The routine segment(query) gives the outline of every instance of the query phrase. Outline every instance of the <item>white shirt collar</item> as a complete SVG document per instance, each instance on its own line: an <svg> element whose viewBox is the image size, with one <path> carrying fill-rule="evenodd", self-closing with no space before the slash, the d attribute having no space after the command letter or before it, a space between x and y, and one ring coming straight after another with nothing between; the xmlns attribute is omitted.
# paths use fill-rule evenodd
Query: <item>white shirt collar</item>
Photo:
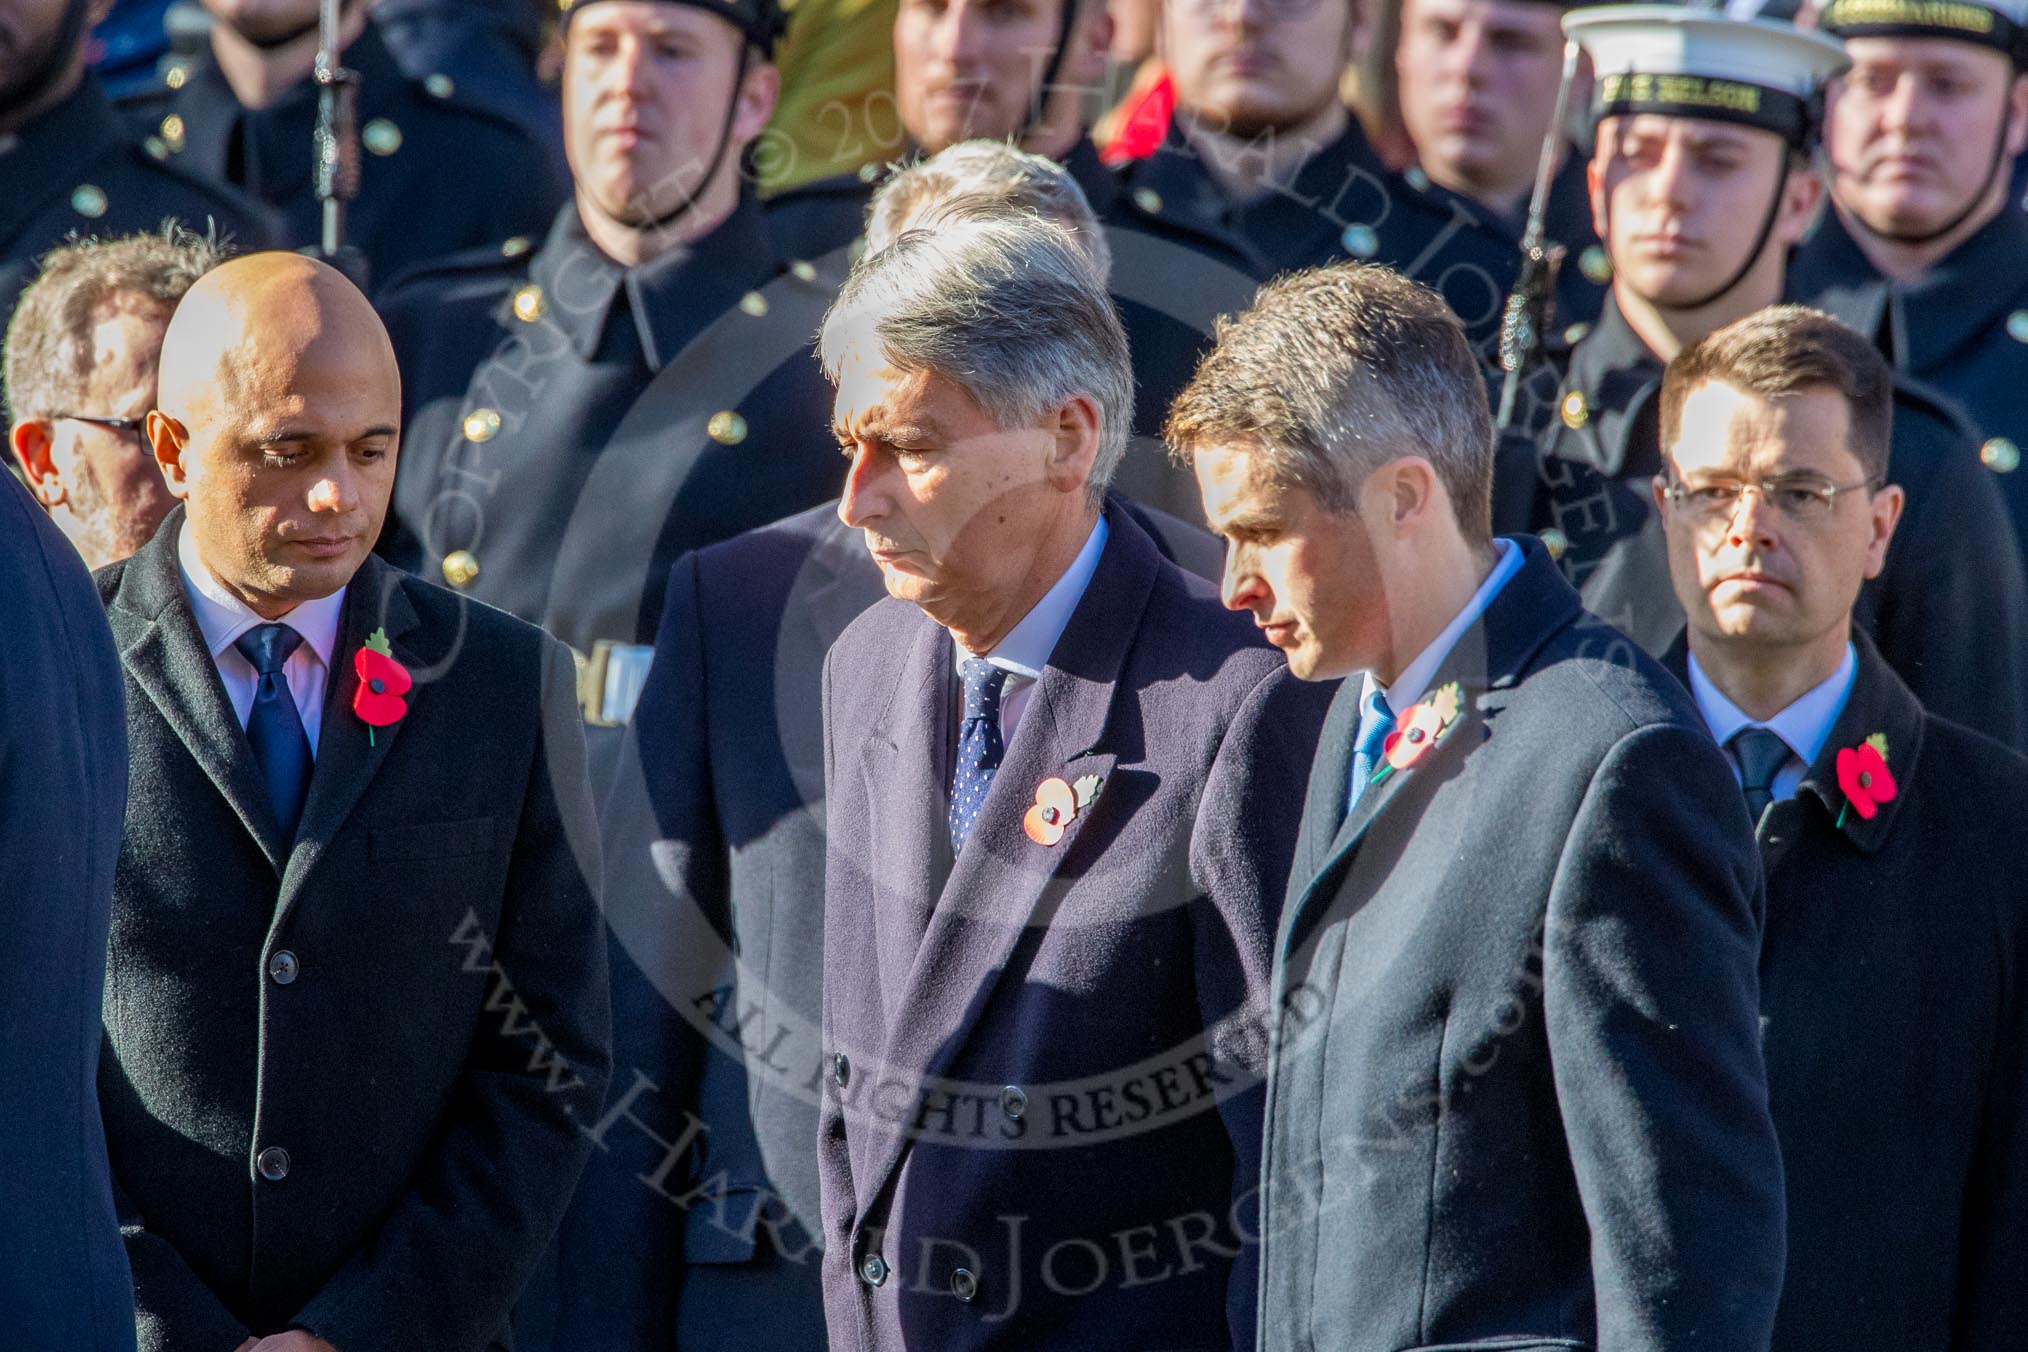
<svg viewBox="0 0 2028 1352"><path fill-rule="evenodd" d="M1754 720L1739 708L1707 677L1693 654L1688 661L1690 691L1710 731L1722 747L1739 731L1748 726L1764 727L1776 733L1805 766L1814 764L1827 742L1856 679L1856 651L1849 641L1843 659L1832 675L1765 722Z"/></svg>
<svg viewBox="0 0 2028 1352"><path fill-rule="evenodd" d="M1096 570L1110 531L1102 513L1077 556L1053 586L986 656L987 660L1018 678L1035 682L1040 676ZM959 661L973 655L953 638Z"/></svg>
<svg viewBox="0 0 2028 1352"><path fill-rule="evenodd" d="M178 557L187 595L210 654L215 661L244 633L265 621L223 586L197 554L192 528L186 518L179 533ZM347 588L342 587L327 597L301 602L282 618L298 633L326 668L330 669Z"/></svg>
<svg viewBox="0 0 2028 1352"><path fill-rule="evenodd" d="M1378 689L1397 718L1422 699L1439 668L1468 628L1483 615L1505 584L1519 571L1526 557L1521 549L1505 538L1493 540L1497 555L1494 567L1472 597L1439 635L1403 669L1391 686L1381 686L1371 671L1365 673L1361 697L1362 705Z"/></svg>

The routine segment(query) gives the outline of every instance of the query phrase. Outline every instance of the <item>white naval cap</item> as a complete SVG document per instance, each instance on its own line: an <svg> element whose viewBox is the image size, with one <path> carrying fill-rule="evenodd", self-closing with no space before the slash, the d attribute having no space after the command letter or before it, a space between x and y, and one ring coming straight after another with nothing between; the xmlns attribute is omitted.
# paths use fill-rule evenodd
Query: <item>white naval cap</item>
<svg viewBox="0 0 2028 1352"><path fill-rule="evenodd" d="M1717 11L1666 4L1629 4L1574 10L1563 19L1564 32L1591 56L1596 74L1594 106L1599 116L1647 113L1728 121L1771 130L1800 146L1814 135L1814 101L1824 84L1851 65L1839 41L1773 21L1733 19Z"/></svg>
<svg viewBox="0 0 2028 1352"><path fill-rule="evenodd" d="M1820 13L1820 27L1841 38L1887 36L1954 38L1993 48L2014 57L2018 65L2028 56L2028 0L1831 0Z"/></svg>

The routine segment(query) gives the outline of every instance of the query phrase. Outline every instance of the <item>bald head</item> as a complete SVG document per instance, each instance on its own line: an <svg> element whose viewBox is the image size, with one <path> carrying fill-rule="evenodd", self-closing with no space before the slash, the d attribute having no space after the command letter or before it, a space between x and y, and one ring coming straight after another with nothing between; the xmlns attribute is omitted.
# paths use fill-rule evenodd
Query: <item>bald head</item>
<svg viewBox="0 0 2028 1352"><path fill-rule="evenodd" d="M183 498L200 558L225 586L266 618L277 618L302 601L328 595L348 582L379 534L392 486L400 411L400 378L387 334L366 298L333 267L299 255L271 252L248 255L219 266L195 284L177 307L163 339L156 412L149 418L148 433L171 491Z"/></svg>

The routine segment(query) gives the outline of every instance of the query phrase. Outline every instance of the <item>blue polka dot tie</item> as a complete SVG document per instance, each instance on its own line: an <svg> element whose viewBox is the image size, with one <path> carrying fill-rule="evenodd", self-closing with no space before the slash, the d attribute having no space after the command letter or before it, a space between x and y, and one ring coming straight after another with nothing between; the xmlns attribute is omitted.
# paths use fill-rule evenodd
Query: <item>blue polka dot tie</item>
<svg viewBox="0 0 2028 1352"><path fill-rule="evenodd" d="M1356 806L1380 764L1386 738L1396 727L1395 716L1384 695L1377 689L1370 693L1362 705L1362 718L1354 750L1352 774L1347 807L1347 815Z"/></svg>
<svg viewBox="0 0 2028 1352"><path fill-rule="evenodd" d="M246 726L247 737L264 780L284 838L294 839L311 776L312 756L307 736L283 668L288 658L302 642L302 636L286 624L272 623L255 627L238 637L234 646L259 675Z"/></svg>
<svg viewBox="0 0 2028 1352"><path fill-rule="evenodd" d="M967 658L958 665L963 688L964 706L948 820L953 855L962 850L1005 753L999 722L1001 699L1008 672L981 658Z"/></svg>

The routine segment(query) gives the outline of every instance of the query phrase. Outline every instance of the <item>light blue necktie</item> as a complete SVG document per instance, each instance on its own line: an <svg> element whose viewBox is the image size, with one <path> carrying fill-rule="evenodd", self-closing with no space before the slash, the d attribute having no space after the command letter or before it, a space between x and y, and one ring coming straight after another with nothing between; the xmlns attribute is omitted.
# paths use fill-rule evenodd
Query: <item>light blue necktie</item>
<svg viewBox="0 0 2028 1352"><path fill-rule="evenodd" d="M247 737L264 780L284 839L294 840L312 772L312 755L306 732L284 673L284 663L303 641L299 633L283 623L258 625L235 640L234 646L259 675L246 726Z"/></svg>
<svg viewBox="0 0 2028 1352"><path fill-rule="evenodd" d="M1359 801L1382 760L1384 742L1397 726L1394 713L1381 691L1376 688L1368 694L1362 705L1362 718L1353 756L1351 781L1347 809L1348 817Z"/></svg>
<svg viewBox="0 0 2028 1352"><path fill-rule="evenodd" d="M968 658L960 663L959 672L963 686L964 704L948 818L951 845L954 856L962 849L1005 753L999 722L1001 699L1008 672L984 659Z"/></svg>

